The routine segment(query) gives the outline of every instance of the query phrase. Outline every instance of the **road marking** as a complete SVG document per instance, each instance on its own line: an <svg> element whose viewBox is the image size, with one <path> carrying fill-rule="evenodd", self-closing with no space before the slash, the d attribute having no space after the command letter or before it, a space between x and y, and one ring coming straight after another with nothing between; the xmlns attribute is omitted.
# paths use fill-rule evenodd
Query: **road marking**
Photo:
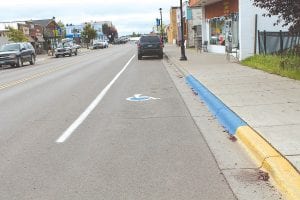
<svg viewBox="0 0 300 200"><path fill-rule="evenodd" d="M96 98L86 109L69 127L56 141L56 143L62 143L66 141L73 133L83 122L94 109L100 102L106 94L110 88L116 81L120 76L126 69L135 56L134 54L131 58L125 65L122 69L111 81L101 92Z"/></svg>
<svg viewBox="0 0 300 200"><path fill-rule="evenodd" d="M0 90L10 87L12 87L18 85L22 83L24 83L30 80L41 77L54 72L64 69L65 68L69 66L62 66L64 67L60 67L49 70L35 74L32 75L28 77L26 77L22 79L6 83L0 85Z"/></svg>
<svg viewBox="0 0 300 200"><path fill-rule="evenodd" d="M76 60L74 56L74 60L66 64L41 72L31 75L30 75L27 77L22 78L18 80L11 81L6 83L0 83L0 90L2 90L8 88L13 87L26 82L34 79L39 78L57 71L62 70L69 67L72 67L73 65L78 63L79 58L76 58ZM86 61L90 60L89 59L89 58L85 60ZM107 54L108 54L108 52L104 53ZM81 60L82 62L82 57Z"/></svg>
<svg viewBox="0 0 300 200"><path fill-rule="evenodd" d="M34 74L24 78L17 80L6 83L0 84L0 90L1 90L18 85L34 79L39 78L52 73L58 71L72 66L78 62L76 60L75 62L71 62L60 66L59 67L55 67L51 69L38 73Z"/></svg>
<svg viewBox="0 0 300 200"><path fill-rule="evenodd" d="M161 98L157 98L148 96L142 96L142 94L136 94L134 95L132 96L134 97L130 97L126 98L126 100L131 101L137 102L142 101L153 100L157 100Z"/></svg>

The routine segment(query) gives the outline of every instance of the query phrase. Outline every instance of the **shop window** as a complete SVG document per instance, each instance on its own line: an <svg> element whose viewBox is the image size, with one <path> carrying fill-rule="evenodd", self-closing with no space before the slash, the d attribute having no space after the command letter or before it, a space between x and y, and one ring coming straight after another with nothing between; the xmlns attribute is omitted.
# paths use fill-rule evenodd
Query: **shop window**
<svg viewBox="0 0 300 200"><path fill-rule="evenodd" d="M238 13L231 13L231 14L225 17L221 17L213 18L209 20L209 29L210 31L209 36L210 44L213 45L220 45L224 46L226 41L229 34L232 36L232 41L233 45L237 46L238 44L238 31L239 29L238 24L238 20L239 18Z"/></svg>
<svg viewBox="0 0 300 200"><path fill-rule="evenodd" d="M214 18L209 20L210 34L210 44L213 45L225 45L225 18Z"/></svg>

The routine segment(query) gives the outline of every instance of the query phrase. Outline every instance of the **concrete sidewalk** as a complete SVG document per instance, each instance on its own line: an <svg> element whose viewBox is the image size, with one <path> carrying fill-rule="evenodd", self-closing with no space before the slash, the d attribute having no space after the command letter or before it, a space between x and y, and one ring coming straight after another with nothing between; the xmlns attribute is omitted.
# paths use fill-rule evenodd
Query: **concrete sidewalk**
<svg viewBox="0 0 300 200"><path fill-rule="evenodd" d="M297 169L299 175L300 163L300 81L293 80L246 67L236 63L227 61L225 55L209 53L200 53L193 49L186 49L187 61L179 61L180 55L180 48L173 45L166 45L164 51L171 61L187 74L191 74L194 77L251 127L257 131L260 135L278 151ZM298 185L299 190L300 192L300 185Z"/></svg>

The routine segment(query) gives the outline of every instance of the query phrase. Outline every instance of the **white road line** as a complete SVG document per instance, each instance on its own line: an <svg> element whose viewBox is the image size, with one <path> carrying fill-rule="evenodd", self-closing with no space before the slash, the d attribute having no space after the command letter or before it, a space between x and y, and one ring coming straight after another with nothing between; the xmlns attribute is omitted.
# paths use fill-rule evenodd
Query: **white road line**
<svg viewBox="0 0 300 200"><path fill-rule="evenodd" d="M123 68L112 80L101 92L96 98L87 108L72 124L56 141L56 143L62 143L66 141L71 135L81 124L88 116L100 102L106 94L110 88L120 76L126 69L135 56L134 54L131 59L127 62Z"/></svg>

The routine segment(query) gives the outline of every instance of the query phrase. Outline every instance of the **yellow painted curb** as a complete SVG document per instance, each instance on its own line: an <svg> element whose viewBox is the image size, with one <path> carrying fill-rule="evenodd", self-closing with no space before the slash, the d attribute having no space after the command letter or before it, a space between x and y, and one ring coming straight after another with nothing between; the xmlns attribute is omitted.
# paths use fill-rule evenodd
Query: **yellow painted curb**
<svg viewBox="0 0 300 200"><path fill-rule="evenodd" d="M286 160L282 155L254 130L248 126L242 126L237 129L236 134L239 139L246 147L256 159L256 160L272 177L275 181L278 187L281 191L286 197L287 199L296 200L300 200L300 175L298 171L293 167L291 163Z"/></svg>

